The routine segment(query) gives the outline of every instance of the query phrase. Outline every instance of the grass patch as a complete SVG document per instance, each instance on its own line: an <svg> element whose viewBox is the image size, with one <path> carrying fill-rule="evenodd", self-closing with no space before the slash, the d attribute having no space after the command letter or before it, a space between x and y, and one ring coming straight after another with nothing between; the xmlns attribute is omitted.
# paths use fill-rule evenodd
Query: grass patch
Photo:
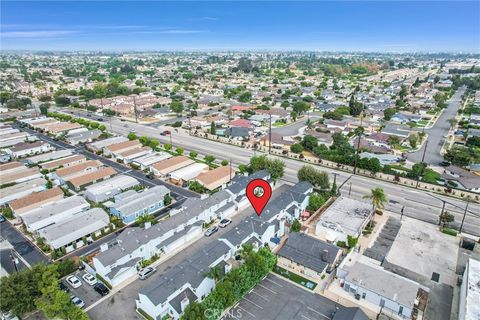
<svg viewBox="0 0 480 320"><path fill-rule="evenodd" d="M146 313L143 309L139 308L137 308L136 311L146 319L149 320L154 320L154 318L153 318Z"/></svg>
<svg viewBox="0 0 480 320"><path fill-rule="evenodd" d="M310 290L314 290L317 285L317 284L301 276L294 273L288 271L278 266L273 267L273 272L274 272Z"/></svg>
<svg viewBox="0 0 480 320"><path fill-rule="evenodd" d="M441 229L441 232L452 236L457 236L457 231L454 229L445 227Z"/></svg>

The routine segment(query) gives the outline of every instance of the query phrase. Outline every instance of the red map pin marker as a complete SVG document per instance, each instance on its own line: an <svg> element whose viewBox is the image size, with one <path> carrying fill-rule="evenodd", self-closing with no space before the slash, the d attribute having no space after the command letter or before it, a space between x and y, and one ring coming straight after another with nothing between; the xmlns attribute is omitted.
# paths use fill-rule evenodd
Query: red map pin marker
<svg viewBox="0 0 480 320"><path fill-rule="evenodd" d="M258 216L260 216L263 210L271 197L272 191L270 184L266 181L262 179L254 179L247 185L246 190L246 195L253 207Z"/></svg>

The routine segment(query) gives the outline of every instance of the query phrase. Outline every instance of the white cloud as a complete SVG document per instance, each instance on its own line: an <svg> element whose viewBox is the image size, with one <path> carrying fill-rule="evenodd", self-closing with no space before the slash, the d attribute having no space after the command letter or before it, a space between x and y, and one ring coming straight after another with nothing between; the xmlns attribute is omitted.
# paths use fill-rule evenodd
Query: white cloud
<svg viewBox="0 0 480 320"><path fill-rule="evenodd" d="M68 30L45 30L41 31L11 31L1 32L1 37L6 38L47 38L54 37L76 33L76 31Z"/></svg>

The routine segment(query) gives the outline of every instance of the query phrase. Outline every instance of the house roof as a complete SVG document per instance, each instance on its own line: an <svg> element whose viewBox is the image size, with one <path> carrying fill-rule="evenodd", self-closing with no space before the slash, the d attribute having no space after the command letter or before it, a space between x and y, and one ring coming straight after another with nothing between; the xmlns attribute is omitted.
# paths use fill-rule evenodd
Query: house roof
<svg viewBox="0 0 480 320"><path fill-rule="evenodd" d="M122 215L127 216L133 214L138 211L156 204L164 199L165 195L170 193L170 190L164 186L155 186L155 187L139 192L131 192L125 197L119 197L122 199L111 206L121 213Z"/></svg>
<svg viewBox="0 0 480 320"><path fill-rule="evenodd" d="M251 122L245 119L237 119L232 121L230 123L231 128L232 127L237 127L250 128L252 127Z"/></svg>
<svg viewBox="0 0 480 320"><path fill-rule="evenodd" d="M44 163L40 164L40 167L47 169L49 169L61 166L74 162L82 161L82 160L86 159L84 155L73 155L65 158L54 160Z"/></svg>
<svg viewBox="0 0 480 320"><path fill-rule="evenodd" d="M278 255L284 257L301 265L317 272L322 273L328 265L334 263L340 249L336 246L309 236L303 233L295 232L291 233L284 246L279 250ZM323 255L325 251L325 258Z"/></svg>
<svg viewBox="0 0 480 320"><path fill-rule="evenodd" d="M209 185L214 184L218 181L223 181L226 177L229 181L230 180L230 176L234 176L235 175L234 171L231 167L227 165L228 166L221 166L212 170L201 173L195 178L197 181L203 185Z"/></svg>
<svg viewBox="0 0 480 320"><path fill-rule="evenodd" d="M408 308L413 309L418 291L421 287L420 284L404 277L385 270L380 266L369 264L365 264L361 262L357 262L352 267L348 268L348 273L346 277L346 281L369 290L379 295L395 302Z"/></svg>
<svg viewBox="0 0 480 320"><path fill-rule="evenodd" d="M116 170L110 167L106 167L108 168L101 168L93 172L88 173L68 180L73 186L78 187L97 180L116 174Z"/></svg>
<svg viewBox="0 0 480 320"><path fill-rule="evenodd" d="M104 164L98 160L88 160L88 161L71 166L59 169L55 172L58 177L66 177L72 174L79 172L81 172L88 168L97 168L102 166Z"/></svg>
<svg viewBox="0 0 480 320"><path fill-rule="evenodd" d="M165 174L175 170L182 167L182 165L185 166L192 164L194 161L185 156L178 156L163 160L152 165L153 168Z"/></svg>
<svg viewBox="0 0 480 320"><path fill-rule="evenodd" d="M116 143L106 146L106 148L112 152L114 152L125 149L129 148L133 148L137 146L140 147L141 147L141 143L137 140L133 140L129 141L126 141L118 143Z"/></svg>
<svg viewBox="0 0 480 320"><path fill-rule="evenodd" d="M49 199L55 198L63 194L63 192L60 188L56 187L49 189L43 191L31 193L31 194L21 198L13 200L8 203L11 209L15 211L31 205L35 203L43 202Z"/></svg>
<svg viewBox="0 0 480 320"><path fill-rule="evenodd" d="M46 145L44 146L49 145L49 144L42 141L37 141L32 143L26 142L17 144L10 149L13 152L15 152L27 150L40 147Z"/></svg>

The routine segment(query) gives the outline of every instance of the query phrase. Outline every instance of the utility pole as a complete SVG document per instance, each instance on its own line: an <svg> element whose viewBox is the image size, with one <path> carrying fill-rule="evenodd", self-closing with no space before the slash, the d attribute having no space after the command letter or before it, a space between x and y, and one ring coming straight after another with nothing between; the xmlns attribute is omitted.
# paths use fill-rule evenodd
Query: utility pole
<svg viewBox="0 0 480 320"><path fill-rule="evenodd" d="M349 187L349 196L350 198L352 187L352 182L350 182Z"/></svg>
<svg viewBox="0 0 480 320"><path fill-rule="evenodd" d="M172 131L170 131L170 144L172 147L173 149L172 135Z"/></svg>
<svg viewBox="0 0 480 320"><path fill-rule="evenodd" d="M134 94L133 99L134 104L134 108L135 120L137 124L138 122L138 117L136 103L136 98Z"/></svg>
<svg viewBox="0 0 480 320"><path fill-rule="evenodd" d="M15 268L16 273L17 272L19 271L18 269L17 262L18 264L18 259L14 257L13 249L10 254L10 258L12 259L13 264Z"/></svg>
<svg viewBox="0 0 480 320"><path fill-rule="evenodd" d="M269 147L268 151L269 155L271 153L272 141L272 126L271 122L272 120L272 116L270 112L269 123Z"/></svg>
<svg viewBox="0 0 480 320"><path fill-rule="evenodd" d="M405 206L402 206L400 220L401 221L404 214L404 212Z"/></svg>
<svg viewBox="0 0 480 320"><path fill-rule="evenodd" d="M470 197L467 197L467 202L464 213L461 224L459 229L459 233L461 233L463 228L464 222L467 212L470 200Z"/></svg>
<svg viewBox="0 0 480 320"><path fill-rule="evenodd" d="M230 171L229 172L230 180L232 180L232 158L230 158L230 170L229 168Z"/></svg>
<svg viewBox="0 0 480 320"><path fill-rule="evenodd" d="M425 143L425 147L423 152L422 159L420 165L420 171L418 175L417 176L415 189L416 188L417 190L418 186L420 177L423 173L425 164L424 165L424 160L426 152L428 145L428 139Z"/></svg>
<svg viewBox="0 0 480 320"><path fill-rule="evenodd" d="M441 225L441 219L444 213L444 209L445 209L446 202L445 200L441 200L443 203L441 212L439 220L439 225Z"/></svg>

